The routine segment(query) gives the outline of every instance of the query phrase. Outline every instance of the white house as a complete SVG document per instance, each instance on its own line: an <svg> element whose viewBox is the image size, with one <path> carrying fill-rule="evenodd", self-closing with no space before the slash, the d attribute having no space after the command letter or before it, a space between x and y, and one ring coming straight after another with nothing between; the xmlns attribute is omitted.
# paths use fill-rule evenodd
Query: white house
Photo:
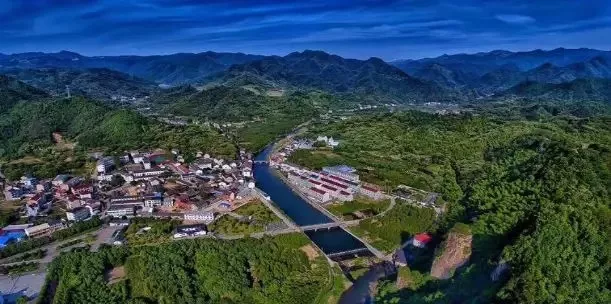
<svg viewBox="0 0 611 304"><path fill-rule="evenodd" d="M214 213L210 212L191 212L189 213L185 213L184 216L184 220L194 221L198 221L208 223L210 223L215 220Z"/></svg>
<svg viewBox="0 0 611 304"><path fill-rule="evenodd" d="M105 173L111 170L114 166L114 159L111 157L105 157L98 160L96 168L98 173Z"/></svg>

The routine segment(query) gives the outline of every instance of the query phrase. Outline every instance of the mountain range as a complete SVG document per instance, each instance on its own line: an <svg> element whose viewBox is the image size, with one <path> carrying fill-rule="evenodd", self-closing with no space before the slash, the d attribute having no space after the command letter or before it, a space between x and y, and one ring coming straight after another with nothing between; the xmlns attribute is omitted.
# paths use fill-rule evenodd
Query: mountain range
<svg viewBox="0 0 611 304"><path fill-rule="evenodd" d="M449 55L417 60L399 60L391 63L407 73L424 80L430 81L446 88L459 89L471 89L485 96L504 91L522 82L531 81L546 83L559 83L568 82L578 79L611 78L611 52L589 49L567 49L560 48L549 51L538 50L526 52L512 52L499 50L485 53Z"/></svg>
<svg viewBox="0 0 611 304"><path fill-rule="evenodd" d="M20 80L27 84L45 91L54 96L67 96L67 86L72 95L81 95L104 101L121 99L121 97L130 99L132 97L137 98L147 96L158 87L156 83L123 73L105 68L74 69L64 68L42 68L38 69L13 69L5 71L4 74Z"/></svg>
<svg viewBox="0 0 611 304"><path fill-rule="evenodd" d="M415 78L377 58L372 58L365 60L347 59L320 51L313 51L307 50L302 52L295 52L283 57L272 56L239 65L233 65L226 71L218 74L209 80L223 83L232 82L236 79L247 79L255 84L264 83L284 88L309 89L321 90L338 94L351 94L370 101L392 101L400 103L423 101L449 101L457 96L452 92L432 83Z"/></svg>
<svg viewBox="0 0 611 304"><path fill-rule="evenodd" d="M587 100L600 100L600 87L604 82L584 82L594 90L585 90L583 85L563 87L543 85L548 84L583 83L576 80L611 79L611 52L589 49L560 49L547 51L539 50L524 52L496 51L484 53L448 55L432 58L386 62L378 58L370 58L366 60L348 59L321 51L294 52L284 56L265 56L236 53L187 53L153 56L87 56L65 51L54 53L27 53L7 55L0 54L0 74L7 74L54 95L61 95L67 84L76 93L103 100L118 95L141 97L151 95L156 102L164 103L162 94L157 94L158 87L190 84L208 89L215 86L234 87L252 87L290 91L321 91L331 93L356 103L377 103L462 102L484 97L496 99L511 96L534 98L532 93L517 88L537 86L537 96L547 96L541 90L551 90L549 96L580 96ZM223 89L204 96L229 101L238 91ZM561 90L582 90L574 94L555 94ZM198 99L193 97L187 103L194 104Z"/></svg>
<svg viewBox="0 0 611 304"><path fill-rule="evenodd" d="M174 85L193 81L206 76L226 69L233 64L239 64L262 58L263 56L238 53L220 53L214 52L192 53L180 53L168 55L144 56L84 56L74 52L63 51L56 53L49 53L33 52L8 55L0 54L0 72L9 69L69 68L83 69L90 68L106 68L118 71L161 84Z"/></svg>

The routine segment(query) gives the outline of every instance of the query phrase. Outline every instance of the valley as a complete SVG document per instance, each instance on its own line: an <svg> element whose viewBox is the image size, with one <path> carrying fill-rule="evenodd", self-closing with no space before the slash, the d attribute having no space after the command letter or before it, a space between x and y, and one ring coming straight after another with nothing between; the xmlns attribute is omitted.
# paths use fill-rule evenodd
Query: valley
<svg viewBox="0 0 611 304"><path fill-rule="evenodd" d="M304 50L279 57L215 52L150 56L85 56L71 52L0 55L0 168L5 197L0 203L3 227L53 225L58 220L75 229L63 227L49 235L14 238L7 233L7 246L0 250L3 256L33 250L58 240L88 221L68 219L74 201L93 208L102 220L94 226L129 225L120 233L94 239L95 248L67 250L40 267L47 275L38 303L286 303L339 303L349 301L384 303L538 303L603 302L608 297L609 249L608 238L611 143L609 52L590 49L558 49L523 52L498 51L389 62L378 59L349 59L321 51ZM46 194L63 207L35 213ZM74 185L52 182L65 174L83 180ZM91 185L90 198L75 199L82 195L79 184ZM122 277L107 283L107 273L119 271ZM296 181L290 174L302 176L307 182Z"/></svg>

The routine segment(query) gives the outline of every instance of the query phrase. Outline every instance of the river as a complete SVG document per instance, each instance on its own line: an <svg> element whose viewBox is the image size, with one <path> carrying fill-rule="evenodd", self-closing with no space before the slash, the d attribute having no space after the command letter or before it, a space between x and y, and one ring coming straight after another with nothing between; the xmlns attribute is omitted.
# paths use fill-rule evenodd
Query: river
<svg viewBox="0 0 611 304"><path fill-rule="evenodd" d="M298 195L275 174L270 166L266 163L256 163L254 166L254 175L257 187L268 194L273 202L290 218L298 225L301 226L332 222L332 220L305 201ZM366 247L362 243L341 228L334 228L305 232L312 241L327 254ZM272 144L256 155L255 160L267 160L269 155L272 151Z"/></svg>
<svg viewBox="0 0 611 304"><path fill-rule="evenodd" d="M298 225L300 226L332 222L331 219L305 201L277 176L273 169L266 163L256 163L254 166L254 175L257 187L268 194L273 202L290 218ZM328 229L324 229L317 231L310 231L305 233L313 242L327 254L365 247L365 245L341 228ZM373 303L371 294L370 285L385 275L383 268L376 266L371 269L363 276L356 280L350 288L344 292L339 300L340 304ZM274 146L270 145L256 156L254 160L267 160Z"/></svg>

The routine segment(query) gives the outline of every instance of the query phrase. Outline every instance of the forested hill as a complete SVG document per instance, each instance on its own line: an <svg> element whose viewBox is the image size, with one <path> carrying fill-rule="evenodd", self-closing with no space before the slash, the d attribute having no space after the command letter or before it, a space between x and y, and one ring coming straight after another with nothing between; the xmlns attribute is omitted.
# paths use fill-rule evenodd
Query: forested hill
<svg viewBox="0 0 611 304"><path fill-rule="evenodd" d="M305 89L316 89L339 94L353 94L357 100L381 101L401 103L435 101L439 102L456 100L461 94L446 90L438 86L415 78L377 58L372 58L365 60L347 59L320 51L305 51L292 53L284 57L272 56L244 64L231 66L227 71L215 76L212 81L224 83L231 82L238 79L261 83L272 84L278 87Z"/></svg>
<svg viewBox="0 0 611 304"><path fill-rule="evenodd" d="M10 77L4 75L0 75L0 113L9 109L13 106L20 101L29 101L34 100L40 98L46 97L48 95L42 91L27 85L22 82Z"/></svg>
<svg viewBox="0 0 611 304"><path fill-rule="evenodd" d="M44 68L40 69L18 69L8 70L3 72L32 86L43 90L55 96L66 96L66 86L68 86L72 95L81 95L104 101L115 100L119 100L123 97L129 99L147 96L157 89L157 85L152 82L120 72L104 68L75 69L61 68Z"/></svg>
<svg viewBox="0 0 611 304"><path fill-rule="evenodd" d="M552 101L584 102L599 102L611 104L611 79L579 79L570 82L555 84L540 83L531 81L524 82L517 85L497 95L500 97L513 96L523 97L533 99Z"/></svg>
<svg viewBox="0 0 611 304"><path fill-rule="evenodd" d="M68 99L53 98L41 91L10 77L0 76L0 148L0 159L13 159L30 155L42 154L44 156L50 153L46 149L54 144L52 137L52 132L58 132L68 141L75 143L77 149L84 150L93 148L102 150L119 152L140 147L155 148L181 148L187 155L195 154L196 150L205 150L212 154L231 156L235 155L235 146L215 130L197 126L180 127L167 125L142 116L135 112L126 109L118 110L79 96Z"/></svg>
<svg viewBox="0 0 611 304"><path fill-rule="evenodd" d="M379 285L375 303L608 303L611 283L610 195L611 183L611 120L603 116L580 119L558 116L533 120L477 115L437 115L418 112L398 112L355 116L349 119L317 124L309 127L307 137L312 138L324 134L340 140L340 146L334 149L301 150L291 154L291 161L310 168L339 164L348 164L358 169L362 180L392 186L402 184L439 193L448 204L446 211L437 224L436 238L442 240L456 223L468 224L473 236L469 261L456 271L449 280L439 280L431 275L431 263L413 261L399 283L394 276ZM376 225L380 235L389 235L397 231L406 231L406 223L390 221ZM498 265L510 266L496 282L492 280L491 275Z"/></svg>
<svg viewBox="0 0 611 304"><path fill-rule="evenodd" d="M233 64L238 64L261 58L262 56L239 53L218 53L214 52L192 53L181 53L168 55L146 56L96 56L92 57L84 56L73 52L64 51L56 53L46 53L36 52L7 55L0 56L0 71L10 69L68 68L74 69L93 68L106 68L118 71L162 84L176 84L193 82L207 75L221 71Z"/></svg>

